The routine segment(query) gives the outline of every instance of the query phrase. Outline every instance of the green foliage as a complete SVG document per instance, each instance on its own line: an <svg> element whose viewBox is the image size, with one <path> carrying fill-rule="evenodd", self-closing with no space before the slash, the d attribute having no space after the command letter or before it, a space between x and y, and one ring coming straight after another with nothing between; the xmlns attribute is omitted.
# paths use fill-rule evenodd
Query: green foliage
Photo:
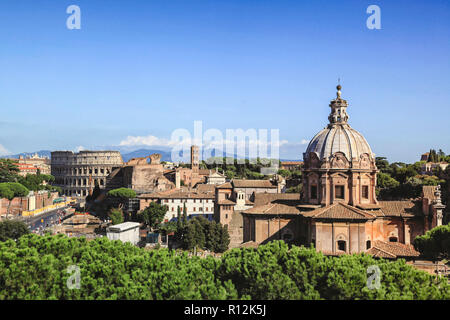
<svg viewBox="0 0 450 320"><path fill-rule="evenodd" d="M380 200L403 199L415 198L420 197L422 190L422 186L427 185L436 185L444 183L445 181L437 176L421 175L421 167L424 162L416 162L413 164L407 164L400 162L396 162L391 164L383 157L376 157L376 163L377 167L380 171L377 175L377 185L376 192L380 199ZM443 176L442 170L438 170L438 175Z"/></svg>
<svg viewBox="0 0 450 320"><path fill-rule="evenodd" d="M186 224L183 225L183 227L178 229L177 232L176 238L181 240L184 249L191 250L195 248L206 249L215 252L223 252L227 250L229 245L230 240L227 228L214 221L210 221L203 217L199 216L192 219Z"/></svg>
<svg viewBox="0 0 450 320"><path fill-rule="evenodd" d="M0 198L7 198L5 199L11 200L15 197L24 197L28 195L29 191L26 187L19 183L15 182L6 182L4 183L0 183Z"/></svg>
<svg viewBox="0 0 450 320"><path fill-rule="evenodd" d="M46 190L54 190L53 186L48 185L44 185L44 182L50 183L54 181L55 179L52 175L34 174L28 174L24 177L20 177L18 178L18 182L25 186L28 189L33 191Z"/></svg>
<svg viewBox="0 0 450 320"><path fill-rule="evenodd" d="M431 230L427 231L424 235L416 237L414 240L414 245L416 249L424 256L430 258L434 260L439 259L450 259L450 224L449 224L436 227Z"/></svg>
<svg viewBox="0 0 450 320"><path fill-rule="evenodd" d="M42 237L32 234L20 238L17 242L11 241L0 243L0 300L9 299L81 299L85 300L98 299L110 299L114 300L129 299L165 300L178 299L238 299L237 293L232 283L223 283L214 276L216 261L212 258L202 259L198 257L189 258L186 254L179 255L174 251L164 249L148 251L120 241L111 241L105 238L88 241L84 238L69 238L63 235ZM67 288L67 281L72 274L66 271L71 264L80 267L81 289L71 289Z"/></svg>
<svg viewBox="0 0 450 320"><path fill-rule="evenodd" d="M122 198L128 199L130 198L134 198L136 197L136 193L134 190L127 188L117 188L119 189L114 189L109 191L107 194L108 196Z"/></svg>
<svg viewBox="0 0 450 320"><path fill-rule="evenodd" d="M109 212L109 216L113 225L119 224L124 222L124 219L122 210L118 208L112 208Z"/></svg>
<svg viewBox="0 0 450 320"><path fill-rule="evenodd" d="M178 228L177 226L177 222L173 222L167 222L160 225L159 226L158 230L164 234L168 234L176 232Z"/></svg>
<svg viewBox="0 0 450 320"><path fill-rule="evenodd" d="M138 213L138 219L146 225L154 229L158 228L158 227L163 221L164 217L168 210L168 207L164 205L161 205L155 202L151 202L147 208L146 208L142 211Z"/></svg>
<svg viewBox="0 0 450 320"><path fill-rule="evenodd" d="M182 224L185 225L186 225L188 220L187 213L187 208L185 203L184 202L183 209L183 220Z"/></svg>
<svg viewBox="0 0 450 320"><path fill-rule="evenodd" d="M276 241L255 249L246 248L229 250L220 259L193 257L169 249L147 250L119 241L111 241L104 237L90 241L83 238L69 238L63 235L51 236L39 236L30 234L13 241L0 242L0 300L7 299L115 299L187 299L191 300L206 299L407 299L437 299L450 300L450 287L445 279L438 279L399 260L392 262L362 254L337 257L327 257L311 248L295 247L289 248L283 241ZM368 290L367 285L367 267L371 265L377 265L381 271L381 287L377 290ZM70 265L79 266L81 274L81 289L69 289L66 284L71 274L66 271Z"/></svg>
<svg viewBox="0 0 450 320"><path fill-rule="evenodd" d="M29 230L27 226L24 222L20 221L10 220L3 220L5 221L0 221L0 241L5 241L9 239L15 240L24 235L29 233Z"/></svg>
<svg viewBox="0 0 450 320"><path fill-rule="evenodd" d="M267 167L271 167L273 163L279 164L279 160L273 159L258 158L254 159L237 159L229 157L212 157L207 160L202 162L202 167L209 169L217 169L221 173L225 174L228 179L264 179L268 177L260 173L262 168Z"/></svg>
<svg viewBox="0 0 450 320"><path fill-rule="evenodd" d="M278 172L278 174L284 177L285 178L289 178L292 174L293 173L289 170L284 169L280 169Z"/></svg>
<svg viewBox="0 0 450 320"><path fill-rule="evenodd" d="M378 260L368 255L362 254L337 257L327 257L311 248L298 247L294 246L290 249L283 241L274 241L255 250L249 248L232 250L224 254L217 272L219 278L223 281L229 280L235 285L240 297L248 296L254 299L412 299L450 299L450 287L445 278L437 279L406 264L404 260L399 260L392 262L382 259ZM367 286L367 268L372 265L377 265L381 271L381 286L379 290L370 290Z"/></svg>
<svg viewBox="0 0 450 320"><path fill-rule="evenodd" d="M19 178L19 169L17 165L10 159L0 159L0 183L5 182L16 182Z"/></svg>
<svg viewBox="0 0 450 320"><path fill-rule="evenodd" d="M294 187L287 188L285 192L288 193L301 193L302 191L302 184L300 184Z"/></svg>
<svg viewBox="0 0 450 320"><path fill-rule="evenodd" d="M12 200L14 197L14 193L9 187L7 184L8 183L0 183L0 199L4 198L10 200Z"/></svg>

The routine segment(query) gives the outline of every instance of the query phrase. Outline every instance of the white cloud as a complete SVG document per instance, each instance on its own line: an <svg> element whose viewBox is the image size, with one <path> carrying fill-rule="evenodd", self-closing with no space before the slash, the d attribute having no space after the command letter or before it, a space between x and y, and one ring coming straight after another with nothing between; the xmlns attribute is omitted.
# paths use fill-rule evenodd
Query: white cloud
<svg viewBox="0 0 450 320"><path fill-rule="evenodd" d="M127 138L123 140L119 143L119 146L160 146L171 147L183 145L190 145L194 142L188 137L183 138L180 140L170 140L163 138L159 138L152 135L146 136L127 136ZM217 140L211 139L213 140L203 140L203 147L206 148L223 148L225 149L228 144L233 145L236 147L242 147L250 145L262 147L271 146L276 147L276 146L280 147L288 144L288 140L273 141L259 140L261 139L252 140L237 140L237 141L222 139ZM195 144L200 145L202 144L200 141L194 141Z"/></svg>
<svg viewBox="0 0 450 320"><path fill-rule="evenodd" d="M303 139L302 139L300 143L300 144L305 145L303 144L308 144L309 142L309 140Z"/></svg>
<svg viewBox="0 0 450 320"><path fill-rule="evenodd" d="M0 144L0 156L4 156L10 154L10 153L4 146Z"/></svg>
<svg viewBox="0 0 450 320"><path fill-rule="evenodd" d="M144 145L147 146L172 146L179 143L175 141L171 141L167 139L157 137L152 135L147 135L149 136L127 136L127 138L121 141L119 145L122 146L140 146Z"/></svg>
<svg viewBox="0 0 450 320"><path fill-rule="evenodd" d="M74 151L78 153L79 152L85 150L86 150L86 148L82 146L77 146L79 147L76 147Z"/></svg>

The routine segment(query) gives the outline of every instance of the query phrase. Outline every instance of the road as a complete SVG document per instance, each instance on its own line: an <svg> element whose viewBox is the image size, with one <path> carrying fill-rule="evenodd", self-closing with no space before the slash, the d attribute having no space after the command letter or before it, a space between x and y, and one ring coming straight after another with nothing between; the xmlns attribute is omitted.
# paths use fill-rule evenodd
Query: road
<svg viewBox="0 0 450 320"><path fill-rule="evenodd" d="M43 214L33 218L25 220L26 224L31 228L30 230L32 231L37 230L42 227L43 228L45 228L53 224L58 224L59 219L58 214L58 212L63 212L61 211L67 207L62 207Z"/></svg>

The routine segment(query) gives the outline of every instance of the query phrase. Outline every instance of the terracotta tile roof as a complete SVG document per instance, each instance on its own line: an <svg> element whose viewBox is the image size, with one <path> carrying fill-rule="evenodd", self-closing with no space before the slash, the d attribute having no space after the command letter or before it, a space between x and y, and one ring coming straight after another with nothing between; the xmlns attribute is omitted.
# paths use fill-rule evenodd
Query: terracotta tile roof
<svg viewBox="0 0 450 320"><path fill-rule="evenodd" d="M175 189L171 190L169 190L170 192L165 191L165 192L156 193L148 194L143 194L139 196L139 198L143 198L164 199L214 199L215 197L214 193L210 192L203 192L187 191L183 191Z"/></svg>
<svg viewBox="0 0 450 320"><path fill-rule="evenodd" d="M414 249L414 247L410 244L405 244L397 242L387 242L376 240L373 244L372 248L367 251L366 252L377 257L391 258L404 257L416 257L420 256L420 253Z"/></svg>
<svg viewBox="0 0 450 320"><path fill-rule="evenodd" d="M431 200L435 200L436 198L435 194L434 194L437 188L437 186L423 186L422 193L423 191L423 198L427 198Z"/></svg>
<svg viewBox="0 0 450 320"><path fill-rule="evenodd" d="M254 198L254 202L256 206L267 204L277 200L300 200L300 194L298 193L255 193Z"/></svg>
<svg viewBox="0 0 450 320"><path fill-rule="evenodd" d="M199 175L208 175L211 173L209 172L213 173L211 172L215 172L209 169L199 169Z"/></svg>
<svg viewBox="0 0 450 320"><path fill-rule="evenodd" d="M252 180L238 179L234 179L233 178L232 183L235 188L277 188L277 186L273 184L270 180Z"/></svg>
<svg viewBox="0 0 450 320"><path fill-rule="evenodd" d="M378 204L359 204L357 205L356 206L356 207L362 209L362 210L369 209L379 209L382 207Z"/></svg>
<svg viewBox="0 0 450 320"><path fill-rule="evenodd" d="M198 184L196 190L197 188L197 192L214 192L215 190L215 185L211 184Z"/></svg>
<svg viewBox="0 0 450 320"><path fill-rule="evenodd" d="M260 245L254 241L249 241L244 243L243 243L239 245L239 248L256 248Z"/></svg>
<svg viewBox="0 0 450 320"><path fill-rule="evenodd" d="M232 189L232 186L230 182L225 182L227 183L222 184L216 187L219 189L228 189L228 188Z"/></svg>
<svg viewBox="0 0 450 320"><path fill-rule="evenodd" d="M409 217L417 216L422 214L421 207L417 201L413 200L395 200L393 201L379 201L380 209L382 215L386 216Z"/></svg>
<svg viewBox="0 0 450 320"><path fill-rule="evenodd" d="M284 165L300 165L304 163L303 161L281 161L281 165L283 166Z"/></svg>
<svg viewBox="0 0 450 320"><path fill-rule="evenodd" d="M382 258L390 258L395 259L397 256L388 252L387 252L375 247L373 247L368 250L368 251L365 252L375 257Z"/></svg>
<svg viewBox="0 0 450 320"><path fill-rule="evenodd" d="M224 200L222 200L218 201L218 204L221 205L233 205L237 204L233 201L226 199Z"/></svg>
<svg viewBox="0 0 450 320"><path fill-rule="evenodd" d="M303 215L307 217L311 217L315 219L323 219L342 220L353 219L362 220L366 220L375 218L374 215L367 212L346 204L339 202L334 204L307 212L303 212Z"/></svg>
<svg viewBox="0 0 450 320"><path fill-rule="evenodd" d="M266 214L271 215L288 214L292 215L293 214L297 215L301 214L301 211L294 206L284 204L276 203L269 203L269 204L258 206L242 211L242 213L247 214Z"/></svg>

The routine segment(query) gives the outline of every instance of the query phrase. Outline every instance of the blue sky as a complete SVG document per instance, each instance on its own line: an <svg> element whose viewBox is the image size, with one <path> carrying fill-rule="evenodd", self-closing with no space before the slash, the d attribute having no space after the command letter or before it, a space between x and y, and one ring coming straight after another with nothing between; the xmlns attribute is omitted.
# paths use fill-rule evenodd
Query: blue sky
<svg viewBox="0 0 450 320"><path fill-rule="evenodd" d="M280 149L281 158L300 159L308 141L328 123L329 101L334 98L337 79L341 77L342 96L349 101L350 125L364 135L377 156L386 156L391 161L413 162L432 147L450 153L450 1L347 1L183 0L118 0L114 1L78 0L1 0L0 5L0 154L42 150L74 150L81 146L90 149L127 144L127 137L141 137L133 141L146 141L152 149L166 144L175 128L184 128L193 132L194 120L202 120L204 128L231 129L280 129L280 139L286 142ZM73 3L81 8L81 30L66 29L66 8ZM368 30L366 7L376 3L381 9L381 30Z"/></svg>

